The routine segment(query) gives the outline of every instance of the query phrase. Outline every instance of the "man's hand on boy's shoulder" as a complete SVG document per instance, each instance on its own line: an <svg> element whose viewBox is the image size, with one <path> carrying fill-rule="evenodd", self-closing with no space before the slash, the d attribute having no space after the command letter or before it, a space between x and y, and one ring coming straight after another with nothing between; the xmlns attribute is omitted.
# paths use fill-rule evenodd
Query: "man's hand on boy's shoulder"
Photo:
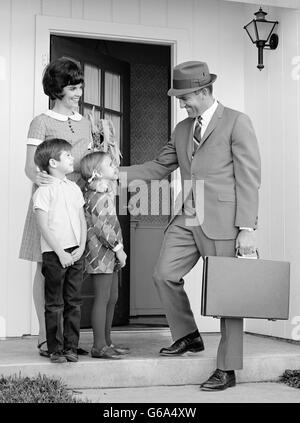
<svg viewBox="0 0 300 423"><path fill-rule="evenodd" d="M79 247L77 248L71 252L72 257L74 262L78 261L81 257L84 251L84 247Z"/></svg>

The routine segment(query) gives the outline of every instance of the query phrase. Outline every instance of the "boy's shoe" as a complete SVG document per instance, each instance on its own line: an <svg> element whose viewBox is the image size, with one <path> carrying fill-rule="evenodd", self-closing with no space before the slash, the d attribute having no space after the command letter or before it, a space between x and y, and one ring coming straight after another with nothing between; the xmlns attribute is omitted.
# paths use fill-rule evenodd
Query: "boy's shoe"
<svg viewBox="0 0 300 423"><path fill-rule="evenodd" d="M100 349L98 349L93 347L91 350L91 356L94 358L113 359L120 359L119 354L112 349L112 348L105 346Z"/></svg>
<svg viewBox="0 0 300 423"><path fill-rule="evenodd" d="M58 351L60 352L54 352L50 354L50 361L53 363L66 363L67 360L66 359L62 352Z"/></svg>
<svg viewBox="0 0 300 423"><path fill-rule="evenodd" d="M68 362L77 362L78 360L78 358L77 349L70 349L72 348L65 350L63 354L64 354L64 356Z"/></svg>

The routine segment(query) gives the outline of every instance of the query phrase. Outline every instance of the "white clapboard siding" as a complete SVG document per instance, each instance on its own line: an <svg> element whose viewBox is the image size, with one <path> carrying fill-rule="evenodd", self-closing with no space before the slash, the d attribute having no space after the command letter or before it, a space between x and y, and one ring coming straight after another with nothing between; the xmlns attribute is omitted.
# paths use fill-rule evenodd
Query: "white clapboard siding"
<svg viewBox="0 0 300 423"><path fill-rule="evenodd" d="M243 40L244 35L242 31L241 24L243 13L243 6L224 2L218 2L219 6L218 15L218 62L218 66L217 71L219 76L219 80L216 86L218 90L217 93L221 102L229 107L243 111L244 109L244 54L236 54L240 51L243 51L244 47Z"/></svg>
<svg viewBox="0 0 300 423"><path fill-rule="evenodd" d="M193 8L194 4L193 0L187 0L183 2L180 0L168 0L168 6L167 23L168 27L188 29L193 27Z"/></svg>
<svg viewBox="0 0 300 423"><path fill-rule="evenodd" d="M261 73L256 69L257 59L257 49L250 42L242 26L250 21L257 10L257 4L247 5L242 2L214 0L51 0L1 0L0 9L0 71L1 101L0 107L3 165L0 171L3 183L0 232L1 236L0 321L0 336L17 336L27 333L36 333L36 320L32 305L32 276L35 267L18 259L18 253L30 192L30 183L24 175L24 166L26 150L25 142L29 123L34 114L37 103L44 106L46 102L36 100L35 93L41 92L41 67L36 70L35 46L45 41L35 39L35 15L55 17L74 23L76 32L77 23L86 22L86 28L97 28L111 34L119 24L133 42L135 33L143 34L145 40L157 37L152 28L174 31L185 31L185 36L179 39L172 53L174 63L190 60L203 60L208 62L211 71L219 76L215 84L215 94L220 101L233 108L243 110L250 115L259 138L263 169L263 180L260 198L260 228L257 234L263 257L292 261L291 294L291 319L300 314L299 220L299 121L300 107L299 82L290 77L292 68L291 61L292 57L299 55L299 11L267 7L268 17L280 19L280 45L276 51L268 51L264 53L266 67ZM247 321L247 329L289 338L294 327L292 323ZM198 279L189 274L189 291L191 298L199 298L200 288ZM172 115L173 123L185 118L185 114L172 99L174 108ZM1 80L1 56L6 67L5 81ZM280 2L282 6L291 7L298 2L288 0ZM274 5L275 0L264 3ZM43 59L47 62L47 51Z"/></svg>
<svg viewBox="0 0 300 423"><path fill-rule="evenodd" d="M272 6L296 9L300 7L300 0L264 0L263 2L259 2L256 0L225 0L227 1L235 3L236 2L250 4L254 4L256 8L255 12L256 11L258 10L258 7L262 7L263 9L267 8L264 6Z"/></svg>
<svg viewBox="0 0 300 423"><path fill-rule="evenodd" d="M45 15L49 16L66 17L71 17L72 13L72 0L43 0L41 1L42 5L42 14ZM18 2L21 3L21 1Z"/></svg>
<svg viewBox="0 0 300 423"><path fill-rule="evenodd" d="M84 13L83 14L84 19L89 20L100 20L106 22L112 22L112 0L100 0L96 1L86 0L82 0L83 4Z"/></svg>
<svg viewBox="0 0 300 423"><path fill-rule="evenodd" d="M24 221L24 212L27 206L30 194L30 184L24 174L25 151L28 123L32 118L33 108L34 66L34 50L35 38L34 15L41 13L40 0L22 1L11 0L10 35L11 50L10 57L10 79L9 106L9 127L10 135L8 165L8 195L5 200L8 204L8 215L6 221L9 232L8 238L1 244L8 252L7 262L8 272L6 291L6 301L7 305L6 314L7 325L6 330L8 335L15 333L22 334L30 332L31 312L31 265L18 259L18 253Z"/></svg>
<svg viewBox="0 0 300 423"><path fill-rule="evenodd" d="M10 72L11 68L10 61L10 1L6 0L2 2L0 17L0 88L1 92L0 109L0 126L1 154L0 179L2 182L0 216L1 221L0 228L0 266L1 270L0 285L0 337L4 337L6 334L7 310L7 282L9 278L7 242L9 238L9 205L7 200L9 196L9 187L8 183L9 175L9 169L8 165L9 161L10 145L10 128L9 124L10 114L10 85L11 81Z"/></svg>
<svg viewBox="0 0 300 423"><path fill-rule="evenodd" d="M83 19L84 15L84 8L83 1L81 0L71 0L71 17L75 19Z"/></svg>
<svg viewBox="0 0 300 423"><path fill-rule="evenodd" d="M118 23L135 24L139 24L140 18L140 0L112 0L112 16L113 22Z"/></svg>
<svg viewBox="0 0 300 423"><path fill-rule="evenodd" d="M149 0L140 0L140 25L148 25L152 26L153 25L157 26L166 27L168 23L167 20L167 16L168 0L152 0L150 3Z"/></svg>
<svg viewBox="0 0 300 423"><path fill-rule="evenodd" d="M251 44L245 45L245 62L246 112L253 117L259 140L262 159L262 185L260 196L259 240L262 258L291 261L291 277L290 320L273 322L257 320L247 320L246 329L253 332L292 339L293 322L295 317L300 315L299 260L299 223L300 219L299 204L299 82L292 79L292 58L299 55L299 11L270 8L268 11L271 18L280 22L278 32L280 40L277 50L264 52L265 69L260 72L256 69L257 57L252 55L249 49L256 50ZM255 11L253 6L244 10L248 14Z"/></svg>
<svg viewBox="0 0 300 423"><path fill-rule="evenodd" d="M299 11L292 13L284 10L281 18L282 22L281 31L283 38L283 53L282 60L284 107L283 117L284 125L284 141L286 151L285 158L285 189L283 202L286 206L284 215L285 237L285 256L292 262L291 282L290 321L285 324L285 337L290 338L294 328L295 317L300 323L299 317L300 315L300 286L299 282L300 268L299 230L300 220L300 195L299 182L300 160L299 162L300 130L299 118L300 112L300 84L299 80L300 76L300 71L298 68L298 80L293 79L293 59L297 57L300 64L300 46L299 42L300 26L300 15Z"/></svg>

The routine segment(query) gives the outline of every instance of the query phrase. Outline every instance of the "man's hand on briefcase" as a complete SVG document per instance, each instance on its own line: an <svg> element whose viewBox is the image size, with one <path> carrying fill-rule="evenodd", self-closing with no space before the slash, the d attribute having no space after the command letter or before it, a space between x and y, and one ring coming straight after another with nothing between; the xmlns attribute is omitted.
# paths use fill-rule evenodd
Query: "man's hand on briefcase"
<svg viewBox="0 0 300 423"><path fill-rule="evenodd" d="M240 230L238 235L236 239L236 249L238 249L240 254L243 255L250 255L256 252L257 247L256 242L256 238L255 231L241 230Z"/></svg>

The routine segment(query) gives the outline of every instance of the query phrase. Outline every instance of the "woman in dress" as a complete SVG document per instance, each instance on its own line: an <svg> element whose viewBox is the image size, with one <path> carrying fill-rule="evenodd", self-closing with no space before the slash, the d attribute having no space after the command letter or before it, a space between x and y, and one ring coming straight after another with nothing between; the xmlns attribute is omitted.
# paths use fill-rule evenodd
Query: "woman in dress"
<svg viewBox="0 0 300 423"><path fill-rule="evenodd" d="M52 177L44 172L40 172L34 164L34 156L36 148L42 141L52 138L59 138L67 140L72 146L72 154L74 158L74 172L67 177L76 182L82 188L84 184L80 174L80 161L87 152L92 139L90 121L79 114L77 110L82 91L84 76L79 64L71 59L62 57L49 63L44 72L42 84L45 94L54 102L53 108L35 117L30 124L27 141L27 149L25 169L26 176L33 182L32 195L39 185L52 183ZM42 259L40 245L40 236L33 211L32 199L30 199L22 240L19 257L37 264L33 287L33 296L39 324L38 348L41 356L48 356L46 341L45 319L44 312L44 278L41 272L41 265ZM84 350L79 349L79 353L85 353Z"/></svg>

